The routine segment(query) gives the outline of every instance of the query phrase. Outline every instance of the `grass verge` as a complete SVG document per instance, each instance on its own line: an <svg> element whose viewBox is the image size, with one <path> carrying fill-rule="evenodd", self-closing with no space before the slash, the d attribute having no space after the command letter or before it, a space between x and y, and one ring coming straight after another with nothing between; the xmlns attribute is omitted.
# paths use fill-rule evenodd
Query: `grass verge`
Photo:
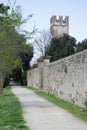
<svg viewBox="0 0 87 130"><path fill-rule="evenodd" d="M24 120L22 116L22 110L21 105L18 99L12 94L11 89L10 87L6 87L5 89L4 87L4 95L0 97L0 130L28 130L30 129L26 127L25 124Z"/></svg>
<svg viewBox="0 0 87 130"><path fill-rule="evenodd" d="M30 90L38 90L40 89L28 86L23 86L21 87L26 88Z"/></svg>
<svg viewBox="0 0 87 130"><path fill-rule="evenodd" d="M53 94L51 94L41 91L36 91L38 90L34 91L35 93L44 98L51 102L64 109L71 113L75 116L87 122L87 112L82 111L80 107L78 107L78 106L66 101L64 101L60 99ZM31 87L27 87L25 88L31 89ZM34 88L31 90L36 90Z"/></svg>

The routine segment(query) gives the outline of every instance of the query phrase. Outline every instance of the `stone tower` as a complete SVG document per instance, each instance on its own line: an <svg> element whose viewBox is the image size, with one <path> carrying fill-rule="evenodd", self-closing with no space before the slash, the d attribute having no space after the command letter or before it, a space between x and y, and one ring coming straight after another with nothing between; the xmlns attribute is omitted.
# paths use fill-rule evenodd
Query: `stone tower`
<svg viewBox="0 0 87 130"><path fill-rule="evenodd" d="M69 34L69 18L67 15L64 20L62 16L59 16L59 19L55 18L57 17L53 15L50 20L50 31L53 37L61 37L65 34Z"/></svg>

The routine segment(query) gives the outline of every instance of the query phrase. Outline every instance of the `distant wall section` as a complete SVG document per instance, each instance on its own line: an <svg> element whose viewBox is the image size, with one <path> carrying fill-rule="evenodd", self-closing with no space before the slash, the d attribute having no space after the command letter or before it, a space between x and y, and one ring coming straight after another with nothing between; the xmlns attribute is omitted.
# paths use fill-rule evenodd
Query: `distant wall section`
<svg viewBox="0 0 87 130"><path fill-rule="evenodd" d="M32 86L36 88L40 88L40 84L39 73L39 68L36 68L27 72L27 82L28 86Z"/></svg>

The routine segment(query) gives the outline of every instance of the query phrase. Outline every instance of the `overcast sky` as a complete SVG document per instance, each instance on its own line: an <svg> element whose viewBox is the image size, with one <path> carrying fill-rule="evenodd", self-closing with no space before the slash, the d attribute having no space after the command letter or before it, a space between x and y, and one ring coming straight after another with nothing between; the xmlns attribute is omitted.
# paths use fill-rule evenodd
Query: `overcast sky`
<svg viewBox="0 0 87 130"><path fill-rule="evenodd" d="M33 14L33 16L32 20L28 23L26 28L29 29L34 25L40 30L45 29L49 29L50 27L50 19L52 15L56 15L58 17L60 15L62 15L64 18L66 15L69 16L69 33L70 35L75 37L78 40L76 41L80 41L87 38L87 0L16 0L16 3L22 6L23 14L25 16L30 15L28 14ZM0 0L1 3L5 3L8 1L6 0ZM12 1L14 0L10 0Z"/></svg>

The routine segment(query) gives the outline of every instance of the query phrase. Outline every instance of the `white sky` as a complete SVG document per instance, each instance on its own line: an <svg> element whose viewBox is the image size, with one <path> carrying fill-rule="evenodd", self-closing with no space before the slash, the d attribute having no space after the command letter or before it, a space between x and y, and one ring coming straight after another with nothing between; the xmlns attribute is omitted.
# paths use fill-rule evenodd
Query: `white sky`
<svg viewBox="0 0 87 130"><path fill-rule="evenodd" d="M26 30L31 29L31 27L35 25L38 29L38 30L47 29L45 30L49 29L50 25L50 19L52 15L56 15L58 17L60 15L64 16L65 17L66 15L69 16L69 34L77 39L77 41L79 41L83 40L87 38L87 0L42 0L44 1L38 0L16 0L16 3L22 6L23 12L24 17L30 14L33 14L33 16L32 20L28 23L26 27L28 29ZM6 0L0 0L0 3L5 3L8 1ZM15 0L10 0L13 1Z"/></svg>

